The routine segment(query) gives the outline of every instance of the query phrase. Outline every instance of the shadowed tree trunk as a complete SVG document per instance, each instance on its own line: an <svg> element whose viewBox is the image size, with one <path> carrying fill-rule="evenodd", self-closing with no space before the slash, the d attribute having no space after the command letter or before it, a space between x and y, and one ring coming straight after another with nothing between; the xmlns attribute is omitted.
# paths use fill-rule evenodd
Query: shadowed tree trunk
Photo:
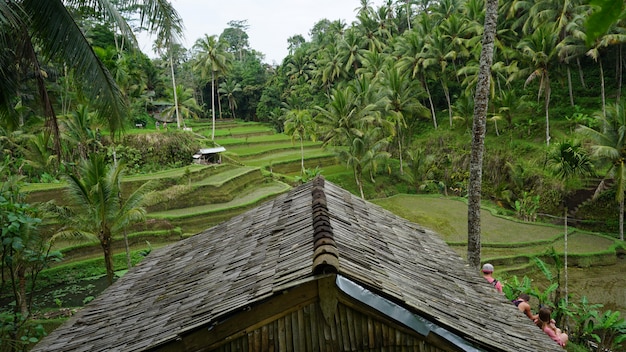
<svg viewBox="0 0 626 352"><path fill-rule="evenodd" d="M498 0L486 0L486 11L478 78L476 88L472 140L470 162L470 172L468 196L468 253L467 258L469 265L477 269L480 265L481 244L480 209L482 181L482 168L486 122L486 116L488 104L491 70L493 59L494 40L496 27Z"/></svg>

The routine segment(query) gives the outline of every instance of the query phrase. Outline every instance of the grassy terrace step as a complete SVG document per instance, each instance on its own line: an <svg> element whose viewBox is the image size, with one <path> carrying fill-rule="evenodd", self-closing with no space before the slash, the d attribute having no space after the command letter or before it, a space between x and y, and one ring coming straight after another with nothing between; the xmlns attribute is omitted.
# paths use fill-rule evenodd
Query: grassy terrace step
<svg viewBox="0 0 626 352"><path fill-rule="evenodd" d="M122 188L125 195L138 187L142 184L149 181L156 182L155 187L165 188L180 183L187 174L192 180L204 178L208 176L228 169L232 167L231 165L205 165L193 164L188 166L156 172L145 175L136 175L124 176L122 180ZM25 184L21 191L28 193L27 200L32 203L39 202L45 202L54 199L58 205L66 205L67 198L61 194L65 191L66 182L60 182L58 183L49 183Z"/></svg>
<svg viewBox="0 0 626 352"><path fill-rule="evenodd" d="M288 136L283 134L267 134L265 135L259 135L246 137L228 137L222 136L215 139L216 143L225 147L229 150L229 146L233 146L242 145L266 144L283 143L287 142L291 143L292 139Z"/></svg>
<svg viewBox="0 0 626 352"><path fill-rule="evenodd" d="M184 208L188 207L191 204L212 204L229 202L235 198L244 189L258 184L263 182L263 177L258 167L251 167L244 166L240 167L232 167L227 170L187 184L179 184L149 195L147 209L150 212Z"/></svg>
<svg viewBox="0 0 626 352"><path fill-rule="evenodd" d="M241 158L247 158L264 154L270 152L272 153L284 151L296 151L300 152L300 143L295 144L290 142L279 142L271 144L262 143L243 145L238 145L230 146L227 151L235 154ZM322 143L318 142L308 142L302 143L305 151L312 149L320 149Z"/></svg>
<svg viewBox="0 0 626 352"><path fill-rule="evenodd" d="M216 225L233 217L255 206L259 203L289 190L290 186L281 182L272 181L267 183L258 184L254 188L250 187L238 193L236 198L230 201L218 204L207 204L179 209L149 213L147 218L166 220L173 226L180 227L184 233L190 234L194 234Z"/></svg>
<svg viewBox="0 0 626 352"><path fill-rule="evenodd" d="M260 166L275 165L285 162L301 161L301 154L299 149L295 150L280 151L275 153L267 153L261 156L256 156L248 158L242 158L242 162L248 165L262 167ZM308 159L313 159L323 157L335 157L334 153L318 149L314 149L305 151L305 161Z"/></svg>

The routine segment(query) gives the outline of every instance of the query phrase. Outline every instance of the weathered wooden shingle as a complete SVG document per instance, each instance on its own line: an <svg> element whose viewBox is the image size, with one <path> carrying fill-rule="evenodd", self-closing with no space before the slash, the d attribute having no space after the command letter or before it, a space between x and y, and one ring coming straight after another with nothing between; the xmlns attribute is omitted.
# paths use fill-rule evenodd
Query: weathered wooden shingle
<svg viewBox="0 0 626 352"><path fill-rule="evenodd" d="M561 349L496 292L433 232L361 199L322 178L318 178L230 220L194 236L153 252L146 259L35 347L34 351L144 351L165 342L174 341L183 333L202 326L209 327L214 322L242 311L289 288L316 277L315 266L323 263L320 270L333 269L340 275L450 331L485 350L514 351L556 351Z"/></svg>

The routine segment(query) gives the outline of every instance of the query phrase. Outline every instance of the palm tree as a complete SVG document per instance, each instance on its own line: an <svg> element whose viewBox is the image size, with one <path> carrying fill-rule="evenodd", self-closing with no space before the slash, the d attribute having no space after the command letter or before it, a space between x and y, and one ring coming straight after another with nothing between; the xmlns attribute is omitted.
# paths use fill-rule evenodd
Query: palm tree
<svg viewBox="0 0 626 352"><path fill-rule="evenodd" d="M429 111L420 103L419 98L423 93L415 81L409 79L408 74L403 74L396 64L389 64L385 71L383 71L382 87L384 87L383 93L387 99L385 109L388 114L387 119L394 125L394 137L397 143L398 153L400 164L400 174L403 174L403 161L405 138L405 130L408 126L408 122L411 122L417 118L429 117Z"/></svg>
<svg viewBox="0 0 626 352"><path fill-rule="evenodd" d="M423 60L422 65L424 69L429 71L438 77L444 92L448 109L450 128L453 125L452 120L453 115L451 99L448 84L448 72L447 68L450 61L454 59L456 55L451 45L446 39L440 29L438 27L432 30L425 43L422 55Z"/></svg>
<svg viewBox="0 0 626 352"><path fill-rule="evenodd" d="M544 94L544 104L546 124L546 145L549 146L550 139L549 116L549 109L551 90L549 73L554 63L557 53L558 34L555 29L553 24L544 24L538 28L531 34L523 38L517 46L526 62L526 68L519 71L514 77L522 76L526 76L525 86L532 81L536 79L540 80L538 92L538 97Z"/></svg>
<svg viewBox="0 0 626 352"><path fill-rule="evenodd" d="M88 107L85 105L79 105L69 118L62 121L62 134L66 141L71 145L69 146L73 153L76 153L74 160L87 158L88 154L97 152L98 143L96 133L91 127L91 121Z"/></svg>
<svg viewBox="0 0 626 352"><path fill-rule="evenodd" d="M314 132L314 126L310 110L303 109L291 109L286 111L284 130L287 135L291 135L292 139L298 138L300 142L301 156L301 175L304 176L305 172L303 142L305 138L311 137L315 138Z"/></svg>
<svg viewBox="0 0 626 352"><path fill-rule="evenodd" d="M577 130L592 140L592 155L602 160L607 161L610 165L606 177L614 179L616 190L616 199L619 204L619 234L622 241L624 240L624 201L626 189L626 104L622 101L606 108L606 115L601 112L597 112L594 116L599 122L600 130L595 130L589 127L582 125Z"/></svg>
<svg viewBox="0 0 626 352"><path fill-rule="evenodd" d="M32 0L0 1L0 42L5 49L0 54L0 110L10 115L13 105L13 99L19 95L19 87L25 77L33 77L41 99L47 130L53 135L55 151L59 160L61 156L60 134L56 115L46 82L46 73L43 69L41 57L53 58L73 68L73 72L82 82L82 89L99 115L105 119L113 137L122 129L123 121L127 111L122 94L112 76L95 53L77 22L78 18L73 16L81 11L70 11L66 2L59 0L42 1ZM147 27L151 33L162 33L164 23L180 21L177 13L167 1L155 0L132 0L138 7L142 27ZM90 1L79 0L71 3L76 7L93 7L91 13L107 21L112 21L125 37L134 38L133 31L109 0Z"/></svg>
<svg viewBox="0 0 626 352"><path fill-rule="evenodd" d="M212 126L212 140L214 140L215 134L215 88L217 77L227 71L231 62L234 58L232 54L226 51L226 47L227 43L218 39L216 35L209 36L205 34L204 38L198 39L194 45L196 51L195 64L194 69L200 72L200 76L205 80L210 78L211 86L211 90Z"/></svg>
<svg viewBox="0 0 626 352"><path fill-rule="evenodd" d="M241 85L233 80L229 79L224 82L222 82L219 86L218 92L224 94L228 101L229 105L233 118L236 118L235 111L237 107L237 103L235 93L242 92Z"/></svg>
<svg viewBox="0 0 626 352"><path fill-rule="evenodd" d="M399 69L409 74L412 79L418 78L427 94L430 109L434 127L437 130L437 123L432 96L429 89L422 64L423 64L422 51L425 44L424 36L419 33L415 30L404 33L397 43L395 54L400 57L398 64ZM428 18L423 16L419 18Z"/></svg>
<svg viewBox="0 0 626 352"><path fill-rule="evenodd" d="M121 199L120 180L125 166L121 162L116 166L109 166L102 154L93 154L87 159L83 159L78 168L77 172L68 174L66 178L68 192L72 201L73 209L69 212L61 213L61 220L66 226L64 230L55 235L55 238L61 237L74 236L85 238L95 238L100 242L103 252L108 283L112 285L114 273L112 246L113 237L125 229L129 224L143 220L145 216L145 209L141 206L144 196L148 190L147 183L141 186L125 199Z"/></svg>
<svg viewBox="0 0 626 352"><path fill-rule="evenodd" d="M579 141L572 140L559 143L549 152L547 162L551 172L563 182L564 226L564 252L565 302L567 308L568 302L568 207L565 198L567 194L569 182L574 179L578 179L581 177L592 176L594 172L593 164Z"/></svg>
<svg viewBox="0 0 626 352"><path fill-rule="evenodd" d="M363 133L354 136L347 148L339 149L339 158L345 162L347 166L352 168L353 174L360 193L361 198L365 200L363 188L363 173L369 171L370 176L370 180L374 183L373 175L376 171L377 166L379 161L388 159L391 156L386 152L387 142L386 138L383 138L381 127L377 126L364 129Z"/></svg>
<svg viewBox="0 0 626 352"><path fill-rule="evenodd" d="M174 58L176 50L174 48L180 44L178 44L179 38L172 32L161 36L155 41L154 48L156 52L160 52L166 55L168 59L170 68L170 72L172 79L172 88L175 111L177 126L180 130L181 124L181 120L180 113L178 109L179 104L178 102L177 89L178 91L175 77L175 73Z"/></svg>
<svg viewBox="0 0 626 352"><path fill-rule="evenodd" d="M496 31L498 0L486 0L486 11L480 61L480 70L476 87L474 115L470 161L470 174L468 190L468 251L467 258L468 262L473 268L478 269L480 265L481 242L480 237L480 202L482 187L482 168L487 111L489 98L490 76L490 70L493 59L494 38Z"/></svg>
<svg viewBox="0 0 626 352"><path fill-rule="evenodd" d="M185 89L182 85L178 85L174 93L170 88L168 92L171 97L179 97L175 100L175 104L162 111L162 114L167 122L172 116L177 115L179 120L179 127L181 123L184 128L185 126L184 119L194 118L198 118L197 112L201 111L201 107L197 103L194 97L194 90L190 88Z"/></svg>

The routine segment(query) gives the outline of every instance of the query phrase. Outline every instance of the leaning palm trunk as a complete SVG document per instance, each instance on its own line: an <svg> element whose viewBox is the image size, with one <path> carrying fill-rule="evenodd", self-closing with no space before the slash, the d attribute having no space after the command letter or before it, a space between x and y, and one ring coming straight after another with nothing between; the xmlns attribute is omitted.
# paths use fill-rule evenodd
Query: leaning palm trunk
<svg viewBox="0 0 626 352"><path fill-rule="evenodd" d="M567 65L567 70L568 88L570 101L570 105L573 107L575 104L574 105L573 91L572 84L571 71L569 65Z"/></svg>
<svg viewBox="0 0 626 352"><path fill-rule="evenodd" d="M494 40L497 20L497 14L498 0L487 0L482 46L477 84L476 88L473 127L473 132L470 161L470 173L468 195L468 252L467 259L471 267L478 269L480 265L481 246L480 209L482 178L482 168L486 122L486 114L488 105L490 84L491 68L493 57Z"/></svg>
<svg viewBox="0 0 626 352"><path fill-rule="evenodd" d="M211 74L212 75L211 80L211 89L212 109L212 137L212 141L214 141L215 133L215 74L213 70Z"/></svg>
<svg viewBox="0 0 626 352"><path fill-rule="evenodd" d="M605 90L605 86L603 68L601 57L598 62L599 62L600 73L601 85L601 90L602 108L603 116L606 117L606 105Z"/></svg>
<svg viewBox="0 0 626 352"><path fill-rule="evenodd" d="M549 114L549 107L551 91L549 79L549 78L546 73L546 79L545 100L545 107L544 105L545 110L546 128L546 144L549 148L551 136L550 135Z"/></svg>
<svg viewBox="0 0 626 352"><path fill-rule="evenodd" d="M177 128L180 129L181 122L180 119L179 109L178 102L176 85L175 78L173 62L172 55L170 55L170 63L172 79L173 88L174 102L176 117L177 124Z"/></svg>

